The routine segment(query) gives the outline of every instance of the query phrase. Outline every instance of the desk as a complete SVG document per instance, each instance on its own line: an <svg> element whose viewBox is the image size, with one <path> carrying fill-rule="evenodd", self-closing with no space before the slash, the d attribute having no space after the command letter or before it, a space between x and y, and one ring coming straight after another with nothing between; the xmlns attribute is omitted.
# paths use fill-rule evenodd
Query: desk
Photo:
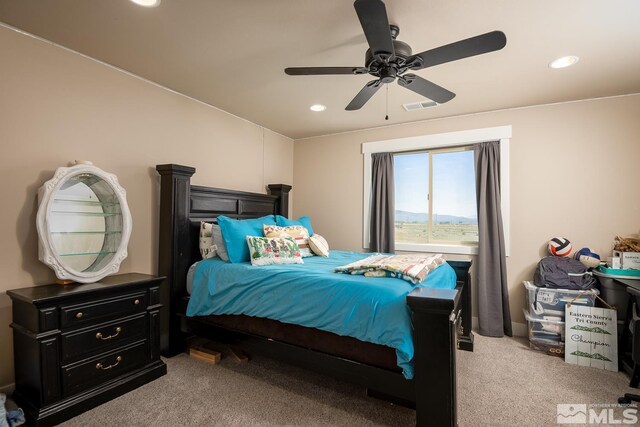
<svg viewBox="0 0 640 427"><path fill-rule="evenodd" d="M630 287L639 291L640 293L640 280L636 279L627 279L615 278L614 281L627 287Z"/></svg>
<svg viewBox="0 0 640 427"><path fill-rule="evenodd" d="M631 376L630 383L630 387L638 388L640 380L640 360L634 362L632 355L632 351L634 340L640 340L640 331L635 331L635 335L630 332L629 325L632 318L633 308L633 299L630 294L626 312L626 318L624 324L622 335L620 339L618 347L619 361L619 367ZM619 284L625 286L625 292L628 287L640 292L640 280L615 278L614 281Z"/></svg>

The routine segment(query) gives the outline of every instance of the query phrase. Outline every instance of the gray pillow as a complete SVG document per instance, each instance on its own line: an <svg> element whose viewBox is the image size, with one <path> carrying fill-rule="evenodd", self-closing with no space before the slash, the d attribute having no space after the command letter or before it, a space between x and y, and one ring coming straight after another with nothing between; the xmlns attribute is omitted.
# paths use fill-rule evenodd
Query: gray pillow
<svg viewBox="0 0 640 427"><path fill-rule="evenodd" d="M217 256L224 261L228 263L229 259L225 242L222 236L222 233L219 224L212 224L212 237L214 245L217 247L216 252Z"/></svg>

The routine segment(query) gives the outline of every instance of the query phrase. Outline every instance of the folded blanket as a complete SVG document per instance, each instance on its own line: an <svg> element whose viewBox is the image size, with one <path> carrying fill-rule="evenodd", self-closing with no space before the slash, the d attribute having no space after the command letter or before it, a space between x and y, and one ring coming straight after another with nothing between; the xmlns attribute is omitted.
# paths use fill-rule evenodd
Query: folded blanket
<svg viewBox="0 0 640 427"><path fill-rule="evenodd" d="M334 271L340 273L364 275L368 277L396 277L410 282L414 284L419 284L426 278L429 272L446 262L441 254L414 254L392 255L375 254L362 260L342 266L336 267Z"/></svg>

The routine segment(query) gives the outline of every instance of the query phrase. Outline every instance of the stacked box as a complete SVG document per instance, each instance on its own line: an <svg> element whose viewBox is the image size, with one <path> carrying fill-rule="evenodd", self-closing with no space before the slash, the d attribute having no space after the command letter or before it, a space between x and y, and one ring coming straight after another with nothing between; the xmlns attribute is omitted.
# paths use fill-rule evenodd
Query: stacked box
<svg viewBox="0 0 640 427"><path fill-rule="evenodd" d="M565 306L569 303L587 306L594 306L598 290L594 289L587 291L579 291L538 287L531 282L525 281L527 310L523 310L528 324L528 334L531 349L542 351L555 356L564 357L565 311Z"/></svg>
<svg viewBox="0 0 640 427"><path fill-rule="evenodd" d="M627 252L617 251L613 250L613 257L616 257L620 259L620 269L631 269L640 270L640 252Z"/></svg>
<svg viewBox="0 0 640 427"><path fill-rule="evenodd" d="M525 309L524 313L528 324L528 336L531 349L546 352L547 354L564 357L564 340L565 322L554 316L548 316L545 318L533 318Z"/></svg>
<svg viewBox="0 0 640 427"><path fill-rule="evenodd" d="M536 319L543 319L550 316L558 319L564 321L565 315L565 307L567 303L572 302L572 304L588 306L594 306L596 297L599 293L596 288L586 291L580 291L542 287L537 287L531 282L525 281L527 309L531 318Z"/></svg>

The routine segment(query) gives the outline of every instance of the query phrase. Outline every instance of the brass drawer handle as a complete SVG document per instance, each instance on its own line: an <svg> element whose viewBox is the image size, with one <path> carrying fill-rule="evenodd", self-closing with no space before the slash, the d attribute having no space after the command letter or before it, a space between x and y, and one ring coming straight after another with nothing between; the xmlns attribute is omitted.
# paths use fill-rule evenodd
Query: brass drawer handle
<svg viewBox="0 0 640 427"><path fill-rule="evenodd" d="M112 368L118 365L123 359L121 356L117 356L116 361L116 363L111 365L105 366L101 364L103 363L97 363L96 365L96 369L105 370L111 369Z"/></svg>
<svg viewBox="0 0 640 427"><path fill-rule="evenodd" d="M139 299L135 299L134 301L134 305L138 305L140 304L140 300Z"/></svg>
<svg viewBox="0 0 640 427"><path fill-rule="evenodd" d="M77 312L75 316L76 318L77 319L81 319L83 317L83 313L82 312L78 312L78 314Z"/></svg>
<svg viewBox="0 0 640 427"><path fill-rule="evenodd" d="M116 327L115 330L115 334L104 337L101 332L96 333L96 339L104 340L108 340L117 337L122 330L122 328L120 327Z"/></svg>

